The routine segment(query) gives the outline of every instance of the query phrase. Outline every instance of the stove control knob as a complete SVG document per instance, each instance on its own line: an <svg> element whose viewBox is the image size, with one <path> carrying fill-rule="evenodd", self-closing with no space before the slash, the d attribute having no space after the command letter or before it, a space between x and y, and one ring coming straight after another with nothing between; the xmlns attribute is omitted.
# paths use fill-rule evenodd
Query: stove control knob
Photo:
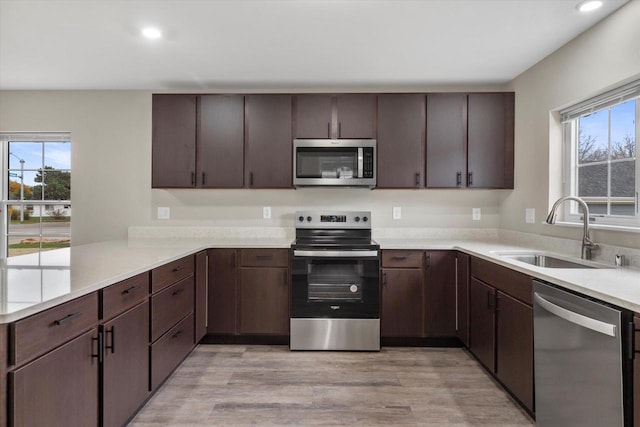
<svg viewBox="0 0 640 427"><path fill-rule="evenodd" d="M356 293L358 291L358 287L354 284L353 283L350 287L350 292L352 293Z"/></svg>
<svg viewBox="0 0 640 427"><path fill-rule="evenodd" d="M301 222L305 221L304 220L304 217L303 216L299 216L298 220Z"/></svg>
<svg viewBox="0 0 640 427"><path fill-rule="evenodd" d="M363 221L366 222L368 221L368 217L364 216L366 217L363 217Z"/></svg>
<svg viewBox="0 0 640 427"><path fill-rule="evenodd" d="M359 222L360 220L360 218L361 217L357 216L354 218L355 222Z"/></svg>
<svg viewBox="0 0 640 427"><path fill-rule="evenodd" d="M307 221L310 222L312 221L312 217L311 216L307 216Z"/></svg>

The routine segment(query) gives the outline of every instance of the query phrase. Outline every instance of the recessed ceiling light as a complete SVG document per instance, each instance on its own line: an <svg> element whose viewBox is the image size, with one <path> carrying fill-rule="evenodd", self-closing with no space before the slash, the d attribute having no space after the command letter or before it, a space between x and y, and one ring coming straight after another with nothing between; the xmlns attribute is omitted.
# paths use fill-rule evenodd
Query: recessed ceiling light
<svg viewBox="0 0 640 427"><path fill-rule="evenodd" d="M580 3L576 6L579 11L582 12L590 12L599 8L603 5L603 1L599 0L588 0Z"/></svg>
<svg viewBox="0 0 640 427"><path fill-rule="evenodd" d="M152 39L156 39L161 38L162 34L160 30L154 27L146 27L141 30L142 35L147 38Z"/></svg>

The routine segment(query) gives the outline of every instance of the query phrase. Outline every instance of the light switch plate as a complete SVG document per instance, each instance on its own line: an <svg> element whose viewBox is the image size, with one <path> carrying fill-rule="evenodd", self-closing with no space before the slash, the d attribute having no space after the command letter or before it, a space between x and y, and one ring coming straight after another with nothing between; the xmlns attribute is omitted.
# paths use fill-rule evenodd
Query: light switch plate
<svg viewBox="0 0 640 427"><path fill-rule="evenodd" d="M271 207L263 207L263 219L271 219Z"/></svg>
<svg viewBox="0 0 640 427"><path fill-rule="evenodd" d="M170 207L157 207L157 219L170 219Z"/></svg>
<svg viewBox="0 0 640 427"><path fill-rule="evenodd" d="M527 223L531 223L531 224L535 223L535 208L526 208L525 211L525 222Z"/></svg>
<svg viewBox="0 0 640 427"><path fill-rule="evenodd" d="M474 221L478 221L481 220L481 208L472 208L472 218Z"/></svg>
<svg viewBox="0 0 640 427"><path fill-rule="evenodd" d="M401 207L393 207L392 210L392 218L395 219L401 219L402 215L402 212Z"/></svg>

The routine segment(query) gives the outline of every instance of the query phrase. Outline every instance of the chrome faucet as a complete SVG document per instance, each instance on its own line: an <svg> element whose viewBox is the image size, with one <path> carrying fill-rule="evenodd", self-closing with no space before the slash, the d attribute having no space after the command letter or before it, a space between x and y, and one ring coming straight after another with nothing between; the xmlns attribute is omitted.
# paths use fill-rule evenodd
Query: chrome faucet
<svg viewBox="0 0 640 427"><path fill-rule="evenodd" d="M570 200L578 202L583 207L583 236L581 254L581 258L584 259L591 260L592 256L592 250L598 249L598 245L591 240L589 232L589 208L582 198L572 196L566 196L559 199L555 202L548 215L545 221L549 224L555 224L557 215L555 210L565 201Z"/></svg>

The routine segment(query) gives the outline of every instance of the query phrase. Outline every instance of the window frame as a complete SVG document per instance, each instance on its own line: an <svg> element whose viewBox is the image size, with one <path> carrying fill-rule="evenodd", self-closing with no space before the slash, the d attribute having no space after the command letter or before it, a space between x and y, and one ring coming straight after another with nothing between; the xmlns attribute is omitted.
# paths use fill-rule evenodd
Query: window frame
<svg viewBox="0 0 640 427"><path fill-rule="evenodd" d="M562 136L563 150L562 155L563 181L562 190L564 196L578 196L578 140L579 132L578 125L580 118L589 114L604 110L631 100L635 99L636 103L635 114L635 139L636 143L635 160L635 212L631 215L625 215L595 214L590 211L590 223L596 226L601 225L613 227L640 229L640 209L638 197L640 190L640 158L638 154L638 141L640 141L640 80L639 80L587 100L561 111L562 123ZM562 221L569 223L583 223L583 216L579 211L577 202L570 201L562 211ZM609 159L601 163L607 164L618 161ZM588 198L582 198L588 203L596 199ZM605 200L608 204L613 197L608 196ZM611 176L609 171L608 180Z"/></svg>
<svg viewBox="0 0 640 427"><path fill-rule="evenodd" d="M57 132L55 133L0 133L1 158L2 172L0 176L0 186L2 186L0 201L0 207L2 214L2 230L0 234L0 257L3 265L16 265L9 261L9 240L12 236L21 237L31 237L39 239L39 248L37 252L39 261L41 259L43 239L53 237L68 238L71 246L71 230L67 233L58 233L44 230L42 218L40 221L37 234L10 233L9 227L10 223L8 212L10 206L19 206L23 210L27 205L38 206L40 210L44 210L47 205L62 205L69 208L70 216L69 220L71 225L71 199L63 200L9 200L9 171L16 168L10 169L10 143L26 143L31 142L44 144L49 143L65 143L72 144L70 132ZM70 160L69 169L55 169L62 171L72 173L71 157ZM45 146L43 146L43 161L42 166L44 166L44 155Z"/></svg>

